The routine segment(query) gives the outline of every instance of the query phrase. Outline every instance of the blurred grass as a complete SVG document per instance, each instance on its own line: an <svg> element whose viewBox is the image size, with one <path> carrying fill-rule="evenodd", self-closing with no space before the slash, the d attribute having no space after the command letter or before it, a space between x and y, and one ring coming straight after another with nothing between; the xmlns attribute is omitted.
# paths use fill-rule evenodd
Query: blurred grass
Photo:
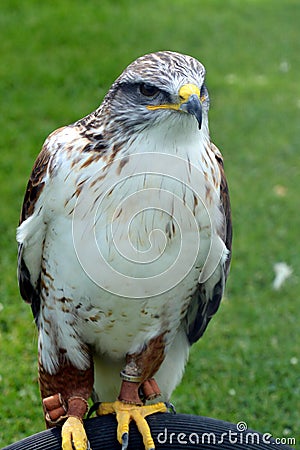
<svg viewBox="0 0 300 450"><path fill-rule="evenodd" d="M20 301L15 276L16 258L15 229L25 187L32 165L45 137L54 129L78 119L97 107L112 82L130 61L142 54L161 49L177 50L193 55L204 63L208 72L207 81L212 101L210 118L212 139L223 151L231 191L234 227L233 263L225 301L202 340L194 346L184 380L173 396L178 411L209 416L234 422L246 421L249 427L278 436L299 437L299 305L299 240L300 218L299 209L300 171L299 134L300 104L300 62L299 41L300 5L298 0L180 0L124 1L68 0L38 1L1 0L0 11L0 89L2 108L0 116L1 141L0 162L0 218L1 271L0 298L0 441L1 447L44 428L37 383L36 356L36 334L29 307ZM272 290L273 264L283 260L293 268L293 275L278 293Z"/></svg>

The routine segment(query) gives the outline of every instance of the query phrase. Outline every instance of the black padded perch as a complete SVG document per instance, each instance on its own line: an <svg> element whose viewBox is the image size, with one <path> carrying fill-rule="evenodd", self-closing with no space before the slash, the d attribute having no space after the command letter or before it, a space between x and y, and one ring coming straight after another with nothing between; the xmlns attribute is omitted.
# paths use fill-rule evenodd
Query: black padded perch
<svg viewBox="0 0 300 450"><path fill-rule="evenodd" d="M294 448L281 443L277 443L275 439L271 437L271 432L264 434L251 430L243 430L246 426L241 421L238 425L215 419L191 415L165 413L163 414L156 414L147 418L157 450L179 450L183 449L220 450L251 450L266 449L290 450ZM85 420L85 427L92 450L120 450L120 446L116 439L116 418L112 415L108 415ZM2 450L61 450L60 428L54 428L36 434L3 448ZM143 442L135 424L131 422L128 450L144 450Z"/></svg>

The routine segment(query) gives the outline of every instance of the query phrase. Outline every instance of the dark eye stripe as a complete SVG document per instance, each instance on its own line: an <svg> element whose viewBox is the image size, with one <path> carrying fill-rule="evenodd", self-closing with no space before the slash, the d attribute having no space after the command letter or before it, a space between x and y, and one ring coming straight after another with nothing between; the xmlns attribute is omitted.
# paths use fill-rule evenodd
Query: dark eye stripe
<svg viewBox="0 0 300 450"><path fill-rule="evenodd" d="M143 83L139 85L139 89L142 95L143 95L147 97L152 97L159 92L159 89L156 87L152 85L144 83Z"/></svg>

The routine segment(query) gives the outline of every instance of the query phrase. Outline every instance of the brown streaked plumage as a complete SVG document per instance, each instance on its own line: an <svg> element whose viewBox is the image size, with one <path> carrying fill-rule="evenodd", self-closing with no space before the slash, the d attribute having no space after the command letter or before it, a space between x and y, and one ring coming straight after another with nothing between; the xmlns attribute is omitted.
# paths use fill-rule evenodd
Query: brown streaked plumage
<svg viewBox="0 0 300 450"><path fill-rule="evenodd" d="M111 87L99 108L81 120L57 130L48 137L34 166L26 191L17 236L19 247L18 270L21 296L31 305L39 333L39 380L47 426L62 423L63 449L82 448L88 445L81 420L86 411L86 402L94 389L93 398L106 402L118 401L100 408L99 413L117 412L118 438L126 450L128 434L126 424L119 421L120 413L128 414L128 421L140 412L144 442L147 450L155 447L144 416L166 408L160 403L148 409L148 401L160 396L161 400L168 401L172 392L181 379L191 345L201 337L220 304L229 270L232 234L229 197L222 156L210 139L208 123L209 97L205 84L205 68L200 62L189 56L171 52L158 52L141 57L128 66Z"/></svg>
<svg viewBox="0 0 300 450"><path fill-rule="evenodd" d="M20 224L30 216L34 213L35 204L39 197L44 186L44 179L48 166L51 157L51 153L47 150L44 146L38 157L33 168L30 178L28 182L22 208L20 220Z"/></svg>

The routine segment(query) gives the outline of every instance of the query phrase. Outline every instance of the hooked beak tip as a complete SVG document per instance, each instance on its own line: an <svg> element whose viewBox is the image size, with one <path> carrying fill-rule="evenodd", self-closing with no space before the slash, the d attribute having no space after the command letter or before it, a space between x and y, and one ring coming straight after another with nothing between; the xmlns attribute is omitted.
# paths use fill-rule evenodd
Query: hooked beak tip
<svg viewBox="0 0 300 450"><path fill-rule="evenodd" d="M191 94L187 101L180 106L180 110L184 111L189 114L194 115L198 123L199 130L201 129L202 123L202 105L200 100L197 94Z"/></svg>

